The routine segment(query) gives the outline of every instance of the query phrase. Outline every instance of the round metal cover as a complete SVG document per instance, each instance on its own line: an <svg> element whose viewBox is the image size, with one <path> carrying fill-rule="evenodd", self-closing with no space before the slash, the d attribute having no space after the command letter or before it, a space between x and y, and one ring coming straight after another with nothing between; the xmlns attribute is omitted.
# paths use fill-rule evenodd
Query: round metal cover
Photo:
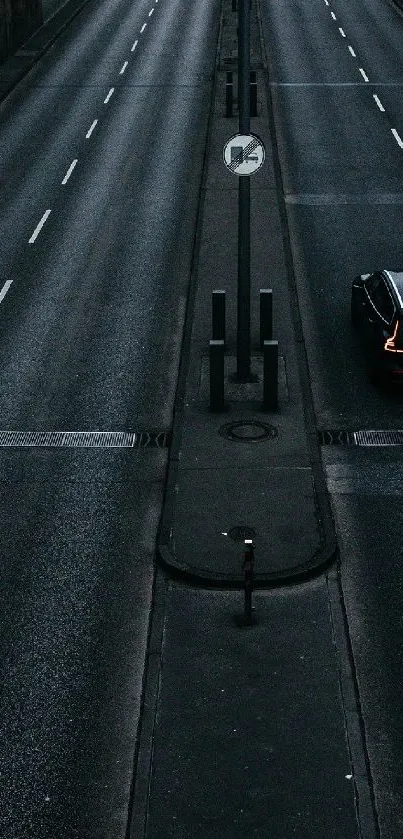
<svg viewBox="0 0 403 839"><path fill-rule="evenodd" d="M272 425L253 420L247 420L228 423L220 427L219 431L220 435L230 440L238 442L261 442L265 440L277 438L278 434L277 428Z"/></svg>
<svg viewBox="0 0 403 839"><path fill-rule="evenodd" d="M256 532L253 528L248 526L240 525L241 526L236 526L230 529L228 534L233 541L238 542L243 542L248 539L253 539L256 534Z"/></svg>

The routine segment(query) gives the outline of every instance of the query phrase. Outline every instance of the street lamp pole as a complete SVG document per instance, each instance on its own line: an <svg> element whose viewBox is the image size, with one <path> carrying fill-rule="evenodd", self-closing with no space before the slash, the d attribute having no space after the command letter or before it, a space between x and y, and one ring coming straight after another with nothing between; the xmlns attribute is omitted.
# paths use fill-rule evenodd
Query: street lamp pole
<svg viewBox="0 0 403 839"><path fill-rule="evenodd" d="M238 209L238 287L237 310L237 381L249 381L251 376L250 365L251 337L250 330L250 176L239 176L238 191L239 198ZM238 91L239 113L239 134L250 135L250 0L238 0Z"/></svg>

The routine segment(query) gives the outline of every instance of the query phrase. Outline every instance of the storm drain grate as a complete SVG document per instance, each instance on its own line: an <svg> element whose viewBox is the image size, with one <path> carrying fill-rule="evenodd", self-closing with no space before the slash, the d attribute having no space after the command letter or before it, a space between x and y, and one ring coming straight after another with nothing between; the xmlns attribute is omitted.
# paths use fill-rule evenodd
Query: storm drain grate
<svg viewBox="0 0 403 839"><path fill-rule="evenodd" d="M351 431L336 429L330 430L320 430L317 432L319 445L338 445L361 446L384 446L403 445L403 430L365 430Z"/></svg>
<svg viewBox="0 0 403 839"><path fill-rule="evenodd" d="M391 430L387 431L371 430L354 431L354 443L358 446L380 446L403 445L403 430Z"/></svg>
<svg viewBox="0 0 403 839"><path fill-rule="evenodd" d="M146 448L150 447L165 448L169 446L171 441L171 433L167 431L114 432L96 431L0 431L0 447L41 447L104 448Z"/></svg>

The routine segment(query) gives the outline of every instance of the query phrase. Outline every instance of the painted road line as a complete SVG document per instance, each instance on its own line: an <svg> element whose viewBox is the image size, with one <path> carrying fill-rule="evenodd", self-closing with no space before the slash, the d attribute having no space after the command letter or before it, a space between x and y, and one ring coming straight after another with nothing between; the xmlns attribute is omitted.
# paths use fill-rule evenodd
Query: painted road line
<svg viewBox="0 0 403 839"><path fill-rule="evenodd" d="M121 69L119 74L122 75L125 71L128 65L128 61L125 61Z"/></svg>
<svg viewBox="0 0 403 839"><path fill-rule="evenodd" d="M138 43L138 40L136 40L133 45L131 49L131 53L132 52L135 50Z"/></svg>
<svg viewBox="0 0 403 839"><path fill-rule="evenodd" d="M140 31L140 34L142 34L145 29L147 25L147 23L144 23Z"/></svg>
<svg viewBox="0 0 403 839"><path fill-rule="evenodd" d="M340 33L345 39L346 35L344 31L340 26L339 29Z"/></svg>
<svg viewBox="0 0 403 839"><path fill-rule="evenodd" d="M42 228L51 212L50 208L44 214L41 219L34 232L29 240L30 244L34 243Z"/></svg>
<svg viewBox="0 0 403 839"><path fill-rule="evenodd" d="M89 130L86 135L87 140L91 135L98 121L96 118L92 124Z"/></svg>
<svg viewBox="0 0 403 839"><path fill-rule="evenodd" d="M331 15L333 19L333 20L337 20L335 13L332 11L331 10Z"/></svg>
<svg viewBox="0 0 403 839"><path fill-rule="evenodd" d="M364 79L365 82L368 82L369 80L363 68L359 68L359 70Z"/></svg>
<svg viewBox="0 0 403 839"><path fill-rule="evenodd" d="M112 96L114 91L114 87L112 87L109 92L105 100L104 99L104 104L107 104Z"/></svg>
<svg viewBox="0 0 403 839"><path fill-rule="evenodd" d="M375 94L373 94L373 98L374 98L376 103L378 107L381 112L385 112L385 110L377 95Z"/></svg>
<svg viewBox="0 0 403 839"><path fill-rule="evenodd" d="M400 136L395 128L392 128L391 130L398 144L402 149L403 147L403 142Z"/></svg>
<svg viewBox="0 0 403 839"><path fill-rule="evenodd" d="M324 0L325 3L328 7L329 5L329 4L328 0Z"/></svg>
<svg viewBox="0 0 403 839"><path fill-rule="evenodd" d="M13 281L11 280L7 280L9 281L6 281L0 293L0 303L1 303L8 291Z"/></svg>
<svg viewBox="0 0 403 839"><path fill-rule="evenodd" d="M154 11L154 6L150 11L148 15L150 17L151 17Z"/></svg>
<svg viewBox="0 0 403 839"><path fill-rule="evenodd" d="M78 161L78 159L74 159L71 164L63 180L62 181L62 185L65 185L67 182L70 176Z"/></svg>
<svg viewBox="0 0 403 839"><path fill-rule="evenodd" d="M348 48L350 52L353 57L356 57L356 55L354 51L354 50L351 45L348 45Z"/></svg>

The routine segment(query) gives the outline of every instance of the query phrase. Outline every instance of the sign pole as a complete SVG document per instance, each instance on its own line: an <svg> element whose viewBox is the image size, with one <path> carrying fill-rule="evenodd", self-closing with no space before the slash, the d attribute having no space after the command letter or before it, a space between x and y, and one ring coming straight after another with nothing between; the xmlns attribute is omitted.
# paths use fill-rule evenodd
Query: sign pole
<svg viewBox="0 0 403 839"><path fill-rule="evenodd" d="M251 345L250 326L250 176L239 176L238 193L239 197L238 216L238 270L237 325L237 381L250 381L250 349ZM239 134L250 135L250 0L239 0L238 5L238 88L239 110Z"/></svg>

